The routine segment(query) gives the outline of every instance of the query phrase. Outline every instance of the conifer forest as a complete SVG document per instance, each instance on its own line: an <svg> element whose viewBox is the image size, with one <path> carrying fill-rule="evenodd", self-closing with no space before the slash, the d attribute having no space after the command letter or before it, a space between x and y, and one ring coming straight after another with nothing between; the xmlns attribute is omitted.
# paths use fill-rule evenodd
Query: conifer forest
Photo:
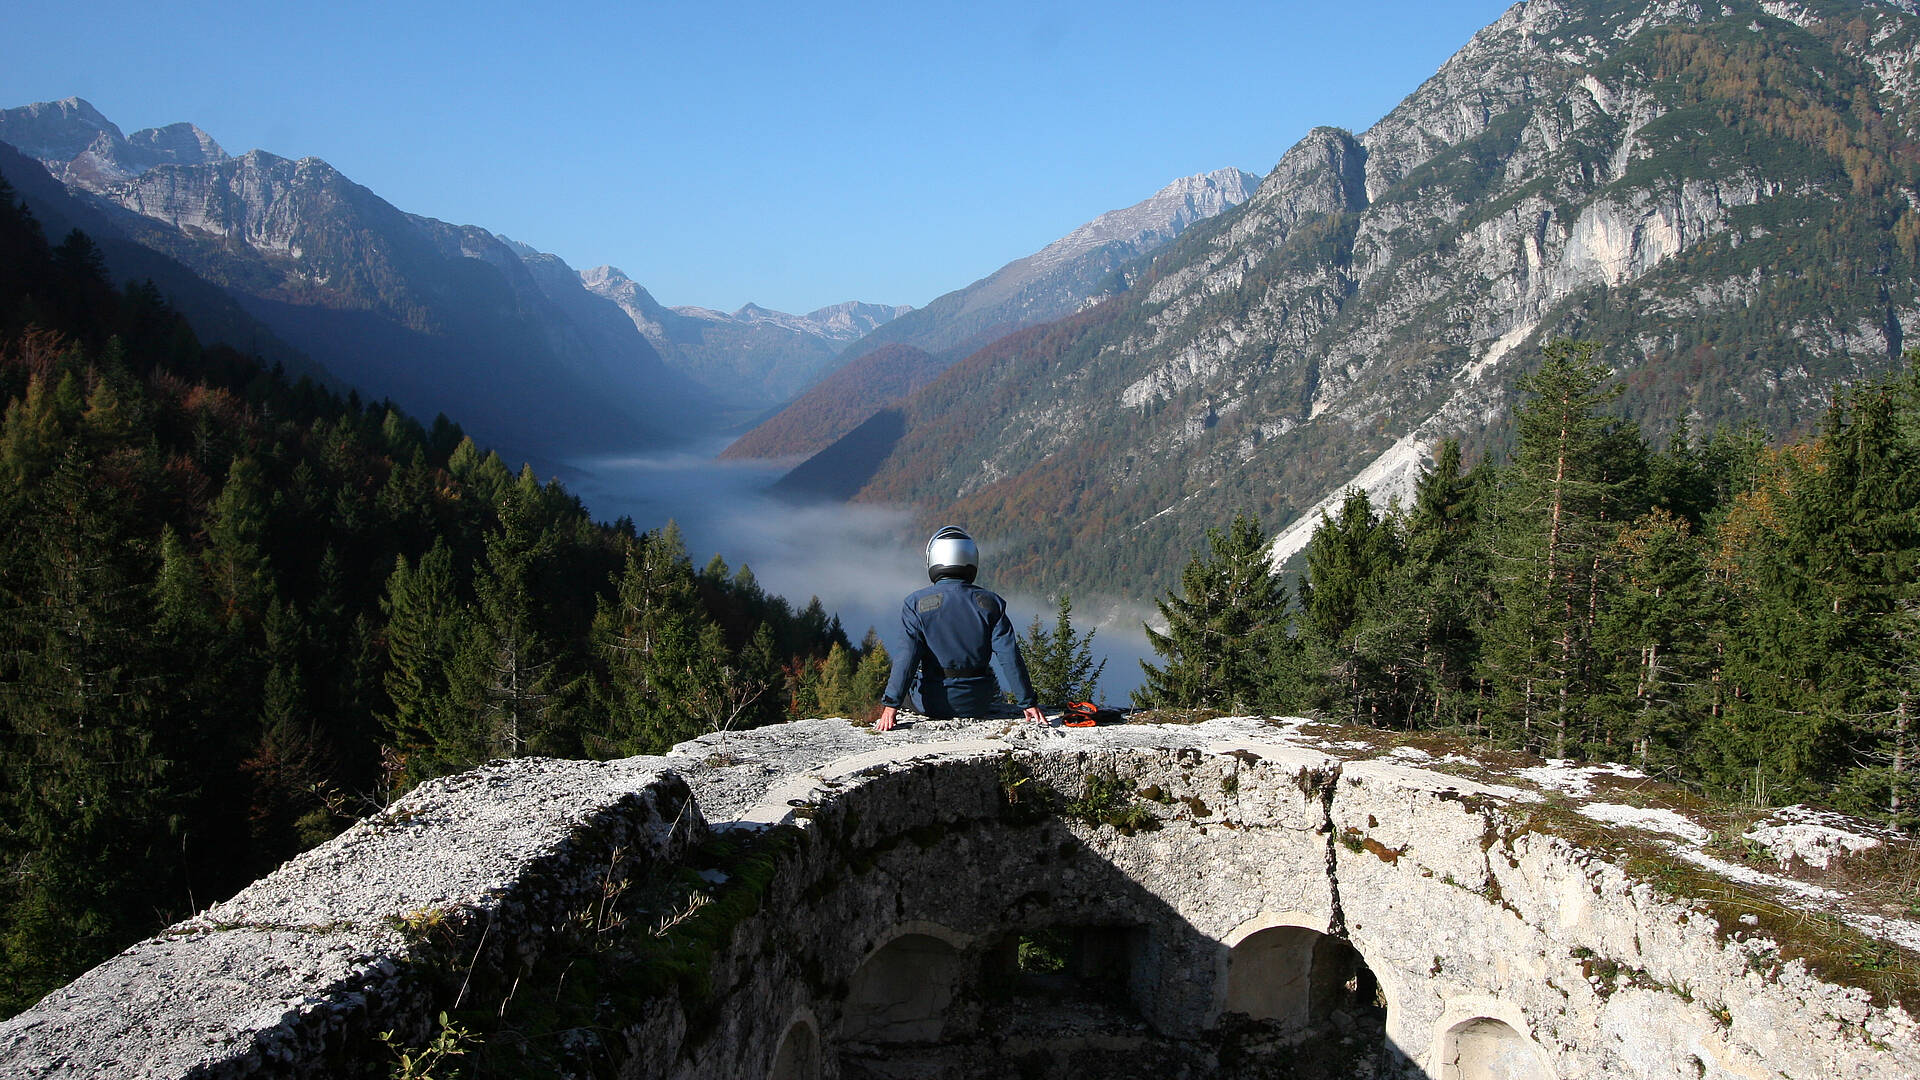
<svg viewBox="0 0 1920 1080"><path fill-rule="evenodd" d="M111 285L94 242L78 231L53 244L0 180L0 510L8 539L0 555L0 1011L10 1015L124 946L224 896L425 779L517 754L611 757L658 751L701 732L785 720L792 705L846 709L856 668L886 670L885 650L856 650L817 600L797 611L718 559L697 570L675 532L594 523L576 497L481 450L444 416L425 426L394 409L282 376L223 346L206 347L150 285Z"/></svg>
<svg viewBox="0 0 1920 1080"><path fill-rule="evenodd" d="M1816 435L1773 446L1753 430L1721 429L1699 437L1682 425L1664 448L1650 447L1635 425L1608 412L1619 391L1597 343L1560 341L1522 381L1514 450L1504 460L1464 462L1457 442L1444 443L1409 506L1376 506L1360 491L1324 520L1305 553L1306 571L1292 584L1267 562L1268 541L1257 522L1241 515L1185 567L1179 588L1158 602L1167 629L1149 633L1161 663L1149 666L1136 705L1298 713L1395 729L1446 732L1546 756L1622 763L1726 801L1766 807L1811 801L1913 830L1920 822L1920 700L1920 353L1892 374L1840 391Z"/></svg>

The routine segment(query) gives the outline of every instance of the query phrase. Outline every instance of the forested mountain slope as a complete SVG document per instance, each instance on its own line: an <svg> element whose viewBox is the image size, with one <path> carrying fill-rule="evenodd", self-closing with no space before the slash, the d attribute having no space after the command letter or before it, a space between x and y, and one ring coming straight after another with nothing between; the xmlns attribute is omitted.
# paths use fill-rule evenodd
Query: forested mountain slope
<svg viewBox="0 0 1920 1080"><path fill-rule="evenodd" d="M1135 287L1095 309L975 353L907 402L893 448L857 497L908 502L995 539L998 565L1027 581L1141 595L1169 582L1180 554L1240 508L1284 526L1393 447L1409 467L1435 438L1459 432L1470 454L1507 446L1500 420L1516 377L1538 363L1540 342L1560 335L1594 339L1627 387L1621 407L1657 438L1686 415L1697 429L1754 420L1777 434L1812 424L1835 383L1887 368L1920 315L1916 293L1915 92L1920 23L1906 4L1867 2L1668 4L1540 0L1517 5L1475 37L1414 93L1364 134L1319 128L1288 152L1247 203L1193 229L1169 246Z"/></svg>
<svg viewBox="0 0 1920 1080"><path fill-rule="evenodd" d="M908 345L888 344L862 355L831 373L784 409L730 445L722 456L733 459L752 459L815 454L867 420L881 404L900 400L934 380L946 366L931 354Z"/></svg>

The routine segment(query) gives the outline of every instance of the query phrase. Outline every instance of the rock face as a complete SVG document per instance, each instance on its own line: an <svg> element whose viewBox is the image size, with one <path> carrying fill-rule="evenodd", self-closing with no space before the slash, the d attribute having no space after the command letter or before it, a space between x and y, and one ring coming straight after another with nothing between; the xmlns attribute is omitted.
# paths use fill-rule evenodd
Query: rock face
<svg viewBox="0 0 1920 1080"><path fill-rule="evenodd" d="M1103 214L1035 253L1009 263L987 277L938 298L912 314L872 333L849 350L849 359L887 343L905 343L951 360L1009 332L1067 315L1127 284L1121 271L1142 256L1159 249L1190 227L1249 199L1259 179L1234 167L1178 179L1140 203Z"/></svg>
<svg viewBox="0 0 1920 1080"><path fill-rule="evenodd" d="M1511 404L1514 380L1538 360L1540 342L1562 335L1598 339L1627 387L1621 407L1657 440L1685 415L1697 433L1750 420L1781 434L1818 418L1832 384L1886 369L1919 319L1920 187L1898 148L1916 130L1911 63L1920 44L1920 20L1906 3L1792 4L1527 0L1489 25L1389 114L1360 134L1322 127L1288 151L1248 201L1185 232L1130 290L1013 348L997 344L960 362L903 407L903 434L859 498L917 505L928 519L964 519L1017 565L1046 566L1048 582L1149 595L1172 580L1181 560L1167 559L1156 578L1114 581L1134 551L1195 551L1208 529L1247 509L1281 529L1371 470L1383 484L1438 437L1464 435L1472 451L1502 444L1488 427Z"/></svg>
<svg viewBox="0 0 1920 1080"><path fill-rule="evenodd" d="M731 406L759 411L791 401L832 369L841 350L850 342L908 312L912 308L849 301L797 316L749 304L730 314L699 307L665 307L616 267L603 266L579 272L580 281L588 290L617 304L659 353L667 365Z"/></svg>
<svg viewBox="0 0 1920 1080"><path fill-rule="evenodd" d="M123 953L6 1023L0 1034L0 1071L10 1076L335 1076L355 1052L365 1053L380 1029L421 1027L430 1001L421 974L445 949L476 957L475 966L514 967L537 952L558 915L603 894L611 853L618 848L639 863L670 862L703 828L684 785L652 759L620 763L517 761L429 784L219 905Z"/></svg>
<svg viewBox="0 0 1920 1080"><path fill-rule="evenodd" d="M546 937L570 912L676 881L699 883L705 905L667 903L639 934L704 944L697 971L618 998L593 990L590 1023L558 1038L600 1040L555 1071L630 1077L1196 1077L1221 1073L1460 1077L1908 1077L1920 1072L1920 1026L1908 1010L1916 980L1837 979L1836 954L1877 949L1910 972L1915 924L1885 919L1822 952L1797 935L1821 920L1866 926L1841 895L1788 908L1673 838L1698 825L1674 808L1604 801L1653 794L1644 777L1429 751L1297 720L1222 719L1198 725L1037 730L1005 721L924 723L885 735L832 720L705 736L660 757L608 763L517 761L434 783L202 916L132 949L0 1027L0 1066L11 1076L338 1075L383 1052L367 1033L397 1027L420 1046L427 1017L481 984L560 1001L562 986L530 980ZM726 869L689 869L702 842L735 852Z"/></svg>
<svg viewBox="0 0 1920 1080"><path fill-rule="evenodd" d="M0 111L0 139L48 165L55 178L84 190L98 192L164 164L205 164L227 160L228 156L209 134L188 123L175 123L162 128L140 130L128 136L86 101L77 97Z"/></svg>
<svg viewBox="0 0 1920 1080"><path fill-rule="evenodd" d="M1258 180L1250 174L1231 168L1179 179L1144 201L1102 215L1033 254L1007 264L989 276L885 323L847 347L836 362L845 367L889 345L907 346L927 354L943 366L1010 332L1065 316L1127 286L1131 267L1194 225L1247 200ZM796 415L780 414L742 437L721 456L732 459L775 458L811 453L854 429L897 398L888 389L844 379L834 393L842 420L825 428L815 428Z"/></svg>

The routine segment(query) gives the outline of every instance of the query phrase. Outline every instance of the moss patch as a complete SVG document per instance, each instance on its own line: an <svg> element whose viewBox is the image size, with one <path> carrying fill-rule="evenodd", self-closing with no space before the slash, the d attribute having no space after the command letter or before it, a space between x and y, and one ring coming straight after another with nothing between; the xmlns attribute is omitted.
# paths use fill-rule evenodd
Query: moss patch
<svg viewBox="0 0 1920 1080"><path fill-rule="evenodd" d="M1150 831L1159 828L1159 821L1147 807L1137 800L1134 792L1126 782L1110 774L1089 773L1083 779L1082 794L1076 799L1066 802L1061 809L1062 814L1091 824L1112 826L1128 836L1140 831Z"/></svg>

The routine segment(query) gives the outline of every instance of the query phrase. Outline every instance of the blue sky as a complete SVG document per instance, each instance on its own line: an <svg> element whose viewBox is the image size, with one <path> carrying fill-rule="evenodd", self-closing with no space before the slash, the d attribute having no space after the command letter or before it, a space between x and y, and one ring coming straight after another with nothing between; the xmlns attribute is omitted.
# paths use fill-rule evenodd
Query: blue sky
<svg viewBox="0 0 1920 1080"><path fill-rule="evenodd" d="M777 4L177 3L108 1L84 5L22 4L8 14L0 54L0 107L81 95L127 131L186 119L202 126L234 154L257 147L288 156L319 156L406 211L485 227L560 255L577 268L612 262L667 302L731 309L747 301L798 312L849 299L918 305L1032 251L1100 212L1140 200L1175 177L1233 165L1264 175L1291 144L1319 123L1363 130L1507 6L1499 0L1370 0L1366 3Z"/></svg>

